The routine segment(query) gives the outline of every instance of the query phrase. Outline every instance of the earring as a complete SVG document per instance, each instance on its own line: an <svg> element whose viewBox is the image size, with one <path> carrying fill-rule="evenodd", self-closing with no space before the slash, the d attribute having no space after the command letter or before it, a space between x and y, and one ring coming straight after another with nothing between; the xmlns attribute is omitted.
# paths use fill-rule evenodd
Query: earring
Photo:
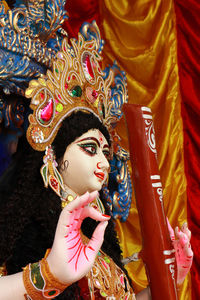
<svg viewBox="0 0 200 300"><path fill-rule="evenodd" d="M53 149L51 145L50 145L46 147L45 154L43 158L43 161L44 163L40 170L44 183L44 184L47 189L48 185L49 185L56 194L60 197L61 197L61 189L63 189L63 182L62 177L58 170L57 169L58 164L57 164L55 156Z"/></svg>

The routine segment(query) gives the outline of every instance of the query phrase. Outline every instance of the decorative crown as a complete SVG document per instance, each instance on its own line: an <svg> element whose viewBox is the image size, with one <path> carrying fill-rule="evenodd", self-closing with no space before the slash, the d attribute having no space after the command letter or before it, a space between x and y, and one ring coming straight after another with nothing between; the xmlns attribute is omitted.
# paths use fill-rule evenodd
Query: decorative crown
<svg viewBox="0 0 200 300"><path fill-rule="evenodd" d="M63 39L62 50L58 52L53 63L53 71L48 70L46 76L42 76L37 80L30 81L29 86L25 93L26 97L32 98L30 106L34 113L29 116L30 125L27 132L27 138L32 147L36 150L43 151L48 145L52 143L63 120L74 111L79 110L90 112L97 116L108 129L112 130L112 124L117 122L117 117L112 113L113 103L111 100L111 91L110 87L113 81L113 73L111 69L106 78L103 77L104 73L102 71L99 63L102 59L96 50L97 49L96 40L85 41L80 33L77 40L73 39L71 41L72 46L69 46L67 39Z"/></svg>

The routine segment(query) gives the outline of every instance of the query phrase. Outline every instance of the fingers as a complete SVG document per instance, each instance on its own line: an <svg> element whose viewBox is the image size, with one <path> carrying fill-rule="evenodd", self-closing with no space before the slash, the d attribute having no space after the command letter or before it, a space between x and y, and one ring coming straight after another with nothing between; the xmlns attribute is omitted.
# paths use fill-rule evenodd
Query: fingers
<svg viewBox="0 0 200 300"><path fill-rule="evenodd" d="M68 204L63 210L60 216L59 223L59 227L64 227L64 233L72 232L72 231L80 229L82 222L85 218L90 217L95 220L98 221L103 221L107 220L111 217L103 215L98 211L92 207L88 206L88 204L92 202L98 195L98 191L95 191L91 193L86 192L84 195L78 197ZM62 229L61 230L63 233Z"/></svg>
<svg viewBox="0 0 200 300"><path fill-rule="evenodd" d="M175 251L177 266L177 283L180 284L182 283L185 277L189 271L192 264L193 256L193 251L192 251L190 243L191 233L187 226L187 223L184 223L181 228L181 231L177 226L175 229L175 234L169 223L168 219L167 218L168 227Z"/></svg>
<svg viewBox="0 0 200 300"><path fill-rule="evenodd" d="M174 241L175 240L175 236L174 231L169 222L168 218L166 218L168 228L171 240Z"/></svg>
<svg viewBox="0 0 200 300"><path fill-rule="evenodd" d="M89 217L97 221L105 221L110 219L110 216L102 214L96 209L92 207L88 206L86 208L85 206L82 212L81 217L83 219L84 219L88 217Z"/></svg>
<svg viewBox="0 0 200 300"><path fill-rule="evenodd" d="M175 229L175 234L177 238L178 239L181 246L183 247L189 243L189 241L187 235L181 231L177 226Z"/></svg>
<svg viewBox="0 0 200 300"><path fill-rule="evenodd" d="M191 234L187 232L190 230L184 225L184 227L182 226L185 232L181 231L178 227L176 227L175 232L178 239L177 242L180 246L181 247L187 261L188 261L192 260L193 256L193 252L191 248L190 240L189 240L188 236L191 236Z"/></svg>
<svg viewBox="0 0 200 300"><path fill-rule="evenodd" d="M105 230L108 224L108 221L104 221L100 223L99 223L94 232L93 233L92 237L89 242L87 246L90 249L94 251L94 254L98 252L102 245L104 237Z"/></svg>
<svg viewBox="0 0 200 300"><path fill-rule="evenodd" d="M89 206L84 206L86 207L83 207L72 215L70 221L71 226L71 230L76 230L80 229L82 222L85 218L89 217L97 221L106 221L110 219L110 216L101 214L99 211L94 208Z"/></svg>
<svg viewBox="0 0 200 300"><path fill-rule="evenodd" d="M182 224L181 231L177 226L175 229L175 233L170 224L168 218L166 218L167 220L168 229L170 234L171 239L176 250L177 249L181 247L181 248L188 260L192 260L193 256L193 252L191 248L190 241L191 235L191 231L188 229L186 221L183 225ZM176 237L177 239L174 238Z"/></svg>
<svg viewBox="0 0 200 300"><path fill-rule="evenodd" d="M168 218L166 218L167 220L168 229L170 233L171 240L174 241L175 241L175 237L179 239L177 240L180 240L181 246L183 246L189 242L191 238L191 232L188 228L187 226L187 222L186 222L182 225L181 230L180 230L178 226L175 229L175 233L174 235L174 231L171 226L169 222Z"/></svg>
<svg viewBox="0 0 200 300"><path fill-rule="evenodd" d="M181 230L187 235L189 242L191 238L191 232L188 228L187 222L186 222L182 225Z"/></svg>
<svg viewBox="0 0 200 300"><path fill-rule="evenodd" d="M98 193L99 192L95 191L91 193L87 192L81 196L76 197L76 198L67 205L66 205L61 214L60 217L61 222L63 221L64 223L68 221L74 214L78 214L79 210L81 211L83 207L84 207L94 200L97 197Z"/></svg>

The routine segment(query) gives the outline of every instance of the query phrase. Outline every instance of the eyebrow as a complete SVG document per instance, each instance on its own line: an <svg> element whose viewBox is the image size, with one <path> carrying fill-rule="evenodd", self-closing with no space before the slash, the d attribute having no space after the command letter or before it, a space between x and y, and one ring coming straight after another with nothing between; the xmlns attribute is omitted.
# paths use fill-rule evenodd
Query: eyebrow
<svg viewBox="0 0 200 300"><path fill-rule="evenodd" d="M94 137L86 137L88 138L84 138L82 139L77 141L77 143L84 141L89 140L95 141L100 148L100 142L98 141L99 140ZM108 149L109 147L108 143L107 145L106 143L103 147L103 149L107 147Z"/></svg>

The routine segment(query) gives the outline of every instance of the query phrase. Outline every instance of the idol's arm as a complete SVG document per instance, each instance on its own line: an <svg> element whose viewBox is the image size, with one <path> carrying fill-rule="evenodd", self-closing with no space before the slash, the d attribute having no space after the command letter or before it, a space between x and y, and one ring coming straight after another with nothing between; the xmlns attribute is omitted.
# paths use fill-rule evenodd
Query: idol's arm
<svg viewBox="0 0 200 300"><path fill-rule="evenodd" d="M7 300L11 300L13 299L13 295L15 295L15 300L24 300L24 294L26 294L26 291L24 287L23 280L23 276L22 272L16 274L3 277L0 278L0 290L1 292L0 299ZM136 295L136 299L139 300L151 300L150 288L147 288L145 289Z"/></svg>
<svg viewBox="0 0 200 300"><path fill-rule="evenodd" d="M5 300L12 300L13 298L13 296L15 300L24 300L24 294L26 294L26 291L23 282L23 272L21 272L13 275L11 275L5 276L0 278L0 291L1 291L0 295L0 299Z"/></svg>
<svg viewBox="0 0 200 300"><path fill-rule="evenodd" d="M23 276L22 272L16 274L7 276L0 278L0 290L1 292L0 299L9 300L13 299L13 295L15 295L15 300L24 300L24 294L26 294L26 291L24 287L23 280ZM136 300L150 300L152 299L151 297L150 290L151 289L147 288L145 289L136 295Z"/></svg>
<svg viewBox="0 0 200 300"><path fill-rule="evenodd" d="M102 214L92 207L87 205L97 197L97 192L87 193L77 198L66 206L60 215L53 244L52 249L48 251L46 257L38 263L26 266L22 272L0 278L0 300L14 300L24 300L24 294L27 294L35 299L43 299L43 295L47 296L56 294L57 297L66 287L79 280L86 275L93 265L95 258L103 242L104 232L110 217ZM82 222L87 216L99 222L92 236L87 245L83 243L81 236L80 230Z"/></svg>

